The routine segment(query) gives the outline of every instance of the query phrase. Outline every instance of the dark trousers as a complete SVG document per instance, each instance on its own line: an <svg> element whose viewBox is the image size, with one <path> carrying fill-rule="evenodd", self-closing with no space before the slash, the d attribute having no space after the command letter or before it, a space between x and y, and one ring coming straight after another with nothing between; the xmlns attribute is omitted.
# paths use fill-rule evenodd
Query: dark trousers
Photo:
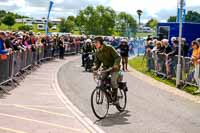
<svg viewBox="0 0 200 133"><path fill-rule="evenodd" d="M82 55L82 66L86 65L85 64L85 59L87 56L86 52L85 54L84 52Z"/></svg>
<svg viewBox="0 0 200 133"><path fill-rule="evenodd" d="M65 48L64 47L60 47L60 54L59 55L60 59L64 59Z"/></svg>

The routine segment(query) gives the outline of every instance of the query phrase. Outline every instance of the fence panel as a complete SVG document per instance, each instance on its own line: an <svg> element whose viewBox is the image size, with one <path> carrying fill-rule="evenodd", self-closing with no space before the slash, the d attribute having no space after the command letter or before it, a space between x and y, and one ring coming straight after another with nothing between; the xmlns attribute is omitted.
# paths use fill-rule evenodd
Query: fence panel
<svg viewBox="0 0 200 133"><path fill-rule="evenodd" d="M158 75L162 75L164 77L174 79L176 78L176 73L177 69L176 69L178 61L178 56L170 57L169 57L162 53L158 53L154 52L152 54L152 58L153 62L152 62L154 67L151 68L151 70L155 72ZM181 56L181 81L183 84L188 85L197 86L197 84L194 78L195 67L194 66L192 62L190 57L185 57ZM147 60L147 65L149 62L148 63L150 57L151 59L151 55L149 58L147 54L146 56ZM198 78L200 79L200 74ZM148 64L147 67L149 67Z"/></svg>
<svg viewBox="0 0 200 133"><path fill-rule="evenodd" d="M141 39L139 39L129 42L130 49L129 54L132 55L139 55L137 56L142 55L145 53L145 40Z"/></svg>
<svg viewBox="0 0 200 133"><path fill-rule="evenodd" d="M11 68L10 68L12 63L11 60L12 62L12 57L11 56L13 55L8 55L7 59L5 60L1 60L0 58L0 85L1 85L6 82L9 81L11 76L10 77L11 71L10 73Z"/></svg>
<svg viewBox="0 0 200 133"><path fill-rule="evenodd" d="M52 42L48 47L38 46L37 47L35 51L32 51L32 49L27 49L24 51L17 51L10 55L7 56L9 57L5 60L1 60L0 58L0 85L1 85L9 81L13 80L12 78L21 72L21 70L24 70L33 65L40 63L40 61L52 58L53 52L60 54L59 53L59 49L56 48ZM71 45L67 45L66 48L65 54L68 54L77 53L80 51L80 47L75 47L74 45L70 44Z"/></svg>

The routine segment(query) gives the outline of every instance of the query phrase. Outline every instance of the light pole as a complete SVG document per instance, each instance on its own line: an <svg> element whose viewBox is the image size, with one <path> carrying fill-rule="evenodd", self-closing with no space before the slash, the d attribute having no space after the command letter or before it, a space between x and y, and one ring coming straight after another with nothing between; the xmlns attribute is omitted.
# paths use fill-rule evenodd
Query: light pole
<svg viewBox="0 0 200 133"><path fill-rule="evenodd" d="M177 71L176 82L176 86L177 88L180 84L181 72L181 52L182 38L182 27L183 13L183 4L184 0L180 0L180 10L179 21L180 19L179 26L179 42L178 57Z"/></svg>
<svg viewBox="0 0 200 133"><path fill-rule="evenodd" d="M142 10L137 10L137 12L139 20L139 28L141 24L140 20L141 18L141 16L143 12Z"/></svg>

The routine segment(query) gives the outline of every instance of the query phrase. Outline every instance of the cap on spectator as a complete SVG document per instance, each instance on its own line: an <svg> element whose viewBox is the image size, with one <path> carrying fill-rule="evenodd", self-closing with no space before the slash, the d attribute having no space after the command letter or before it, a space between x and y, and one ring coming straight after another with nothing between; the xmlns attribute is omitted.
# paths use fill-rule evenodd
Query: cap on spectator
<svg viewBox="0 0 200 133"><path fill-rule="evenodd" d="M122 39L121 41L123 44L123 42L127 43L127 40L126 39Z"/></svg>
<svg viewBox="0 0 200 133"><path fill-rule="evenodd" d="M91 39L87 39L86 42L87 43L92 43Z"/></svg>
<svg viewBox="0 0 200 133"><path fill-rule="evenodd" d="M178 39L176 37L172 37L171 40L172 43L174 41Z"/></svg>
<svg viewBox="0 0 200 133"><path fill-rule="evenodd" d="M187 40L185 38L181 38L183 39L181 40L185 42Z"/></svg>
<svg viewBox="0 0 200 133"><path fill-rule="evenodd" d="M18 36L18 39L23 39L23 36Z"/></svg>
<svg viewBox="0 0 200 133"><path fill-rule="evenodd" d="M17 32L19 33L17 34L22 36L23 34L23 32Z"/></svg>
<svg viewBox="0 0 200 133"><path fill-rule="evenodd" d="M192 41L192 46L195 46L195 44L198 48L199 46L199 45L197 41Z"/></svg>
<svg viewBox="0 0 200 133"><path fill-rule="evenodd" d="M196 40L199 44L200 46L200 38L197 38Z"/></svg>

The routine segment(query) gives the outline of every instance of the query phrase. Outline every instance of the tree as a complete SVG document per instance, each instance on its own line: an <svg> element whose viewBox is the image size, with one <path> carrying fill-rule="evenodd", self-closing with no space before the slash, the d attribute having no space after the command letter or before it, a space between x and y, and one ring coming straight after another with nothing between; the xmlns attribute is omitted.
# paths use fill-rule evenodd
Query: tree
<svg viewBox="0 0 200 133"><path fill-rule="evenodd" d="M28 31L32 30L32 27L27 25L21 25L23 26L19 26L18 29L18 30L23 31Z"/></svg>
<svg viewBox="0 0 200 133"><path fill-rule="evenodd" d="M176 16L170 16L168 20L166 21L171 22L176 22Z"/></svg>
<svg viewBox="0 0 200 133"><path fill-rule="evenodd" d="M185 22L191 22L200 23L200 13L193 11L188 11L185 17ZM168 22L176 22L176 16L170 16L168 20Z"/></svg>
<svg viewBox="0 0 200 133"><path fill-rule="evenodd" d="M60 32L65 32L66 31L65 20L64 18L61 18L61 21L59 25Z"/></svg>
<svg viewBox="0 0 200 133"><path fill-rule="evenodd" d="M69 16L66 20L63 18L62 17L61 22L59 26L60 32L72 32L75 26L75 18L73 19L72 20L73 16Z"/></svg>
<svg viewBox="0 0 200 133"><path fill-rule="evenodd" d="M98 26L99 26L100 34L107 35L112 35L115 25L115 21L116 15L115 11L111 8L109 7L97 6L97 8L96 9L99 17Z"/></svg>
<svg viewBox="0 0 200 133"><path fill-rule="evenodd" d="M50 30L53 26L53 23L49 22L48 23L48 27Z"/></svg>
<svg viewBox="0 0 200 133"><path fill-rule="evenodd" d="M68 16L67 20L68 19L70 21L75 21L75 17L73 16Z"/></svg>
<svg viewBox="0 0 200 133"><path fill-rule="evenodd" d="M194 11L188 11L186 16L185 19L186 22L191 22L200 23L200 14L198 12Z"/></svg>
<svg viewBox="0 0 200 133"><path fill-rule="evenodd" d="M77 26L83 31L85 31L86 34L103 35L112 35L115 25L115 21L116 15L115 11L111 8L109 7L105 7L100 5L95 8L91 6L86 7L85 9L80 11L78 16L77 17L75 21Z"/></svg>
<svg viewBox="0 0 200 133"><path fill-rule="evenodd" d="M10 15L17 19L20 18L18 19L23 18L29 18L26 16L22 16L18 14L10 12L6 12L5 10L0 10L0 19L7 15Z"/></svg>
<svg viewBox="0 0 200 133"><path fill-rule="evenodd" d="M74 28L75 24L74 21L73 21L69 19L67 19L65 23L67 29L66 32L72 32Z"/></svg>
<svg viewBox="0 0 200 133"><path fill-rule="evenodd" d="M136 21L131 15L124 12L120 12L117 17L117 20L116 27L119 33L119 35L124 36L130 36L131 32L133 35L136 33L137 23Z"/></svg>
<svg viewBox="0 0 200 133"><path fill-rule="evenodd" d="M137 10L137 12L139 19L139 27L141 23L140 19L141 21L141 16L143 12L142 10Z"/></svg>
<svg viewBox="0 0 200 133"><path fill-rule="evenodd" d="M77 17L77 21L76 19L77 25L78 25L83 28L82 30L87 34L96 34L100 33L97 31L99 30L98 26L99 28L98 23L98 17L99 17L96 11L92 6L90 6L86 7L83 11L82 9Z"/></svg>
<svg viewBox="0 0 200 133"><path fill-rule="evenodd" d="M100 5L95 8L91 6L86 7L85 9L80 11L78 15L75 19L75 26L78 27L79 31L83 32L87 34L98 35L107 35L109 36L114 34L115 35L129 36L132 34L133 36L136 32L137 23L136 21L131 15L124 12L122 12L118 14L111 8L109 7L105 7L101 5Z"/></svg>
<svg viewBox="0 0 200 133"><path fill-rule="evenodd" d="M9 27L13 26L16 22L15 23L15 18L11 15L6 15L4 18L3 16L2 23L8 26Z"/></svg>
<svg viewBox="0 0 200 133"><path fill-rule="evenodd" d="M2 18L7 14L6 11L2 10L0 10L0 20Z"/></svg>
<svg viewBox="0 0 200 133"><path fill-rule="evenodd" d="M158 23L158 20L151 18L153 19L151 19L147 22L146 26L151 27L153 29L155 29Z"/></svg>

